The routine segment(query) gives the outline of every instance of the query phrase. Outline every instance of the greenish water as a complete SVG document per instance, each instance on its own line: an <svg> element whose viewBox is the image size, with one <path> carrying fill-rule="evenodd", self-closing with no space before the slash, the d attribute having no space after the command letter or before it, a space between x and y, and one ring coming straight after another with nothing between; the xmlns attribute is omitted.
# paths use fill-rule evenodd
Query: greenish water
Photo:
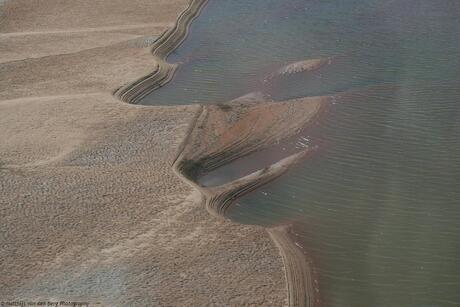
<svg viewBox="0 0 460 307"><path fill-rule="evenodd" d="M143 100L143 104L214 103L229 100L253 91L262 91L278 100L309 95L335 94L335 102L315 127L307 131L311 144L320 147L316 153L280 179L245 197L228 214L236 222L264 225L275 225L288 222L294 222L298 241L313 261L318 274L322 306L460 306L460 125L460 1L399 0L395 1L370 0L330 1L211 0L202 14L194 23L189 38L168 60L183 63L173 81ZM288 62L334 55L333 64L310 74L302 73L266 82L263 77Z"/></svg>

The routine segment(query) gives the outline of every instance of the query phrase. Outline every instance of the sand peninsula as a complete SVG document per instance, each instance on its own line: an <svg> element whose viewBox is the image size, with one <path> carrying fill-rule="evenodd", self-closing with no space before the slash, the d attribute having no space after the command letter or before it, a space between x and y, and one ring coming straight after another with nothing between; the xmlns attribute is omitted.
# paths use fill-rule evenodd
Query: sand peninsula
<svg viewBox="0 0 460 307"><path fill-rule="evenodd" d="M259 227L234 224L222 218L225 211L238 197L279 176L307 152L302 151L254 173L217 187L201 187L194 179L196 173L209 171L249 153L268 147L304 127L327 101L327 96L276 103L259 99L238 99L223 105L205 106L196 105L161 107L133 105L147 93L171 80L175 67L165 61L165 57L186 37L188 26L206 1L135 0L127 7L125 1L85 0L76 2L16 0L4 3L1 9L0 44L0 120L1 256L0 301L81 301L100 306L209 305L226 305L315 306L317 301L308 263L289 235L289 227L278 227L267 231ZM286 74L310 68L309 63L286 68ZM263 118L267 125L254 125L256 118ZM286 115L299 115L287 122Z"/></svg>

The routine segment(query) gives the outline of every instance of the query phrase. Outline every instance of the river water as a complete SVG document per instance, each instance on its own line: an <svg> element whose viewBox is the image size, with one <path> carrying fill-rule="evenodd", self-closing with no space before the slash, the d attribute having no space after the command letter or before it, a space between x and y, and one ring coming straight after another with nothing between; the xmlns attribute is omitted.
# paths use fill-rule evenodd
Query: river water
<svg viewBox="0 0 460 307"><path fill-rule="evenodd" d="M270 226L289 222L294 223L298 241L313 262L319 279L322 306L460 306L460 60L460 2L456 0L352 0L348 1L290 0L281 1L261 0L212 0L194 23L189 37L167 60L182 64L172 82L144 99L142 104L178 104L223 102L254 91L262 91L277 100L324 94L335 96L333 104L306 136L319 148L312 156L279 179L244 197L231 209L228 217L237 222ZM267 74L290 62L319 57L333 57L332 64L312 73L301 73L264 83Z"/></svg>

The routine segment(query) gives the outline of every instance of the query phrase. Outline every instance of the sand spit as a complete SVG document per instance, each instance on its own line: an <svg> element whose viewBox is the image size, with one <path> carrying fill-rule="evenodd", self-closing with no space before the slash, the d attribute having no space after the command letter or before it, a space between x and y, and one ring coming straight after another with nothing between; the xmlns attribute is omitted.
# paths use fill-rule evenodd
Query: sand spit
<svg viewBox="0 0 460 307"><path fill-rule="evenodd" d="M225 104L204 106L185 148L181 168L194 179L201 172L208 172L241 157L268 146L295 134L309 123L327 101L329 97L309 97L289 100L282 102L277 102L258 100L257 96L246 96Z"/></svg>
<svg viewBox="0 0 460 307"><path fill-rule="evenodd" d="M226 212L235 201L242 196L275 179L283 174L293 165L306 155L307 150L302 151L302 152L292 155L277 162L265 168L226 184L218 187L207 188L205 192L208 196L206 204L208 210L216 215L225 216Z"/></svg>
<svg viewBox="0 0 460 307"><path fill-rule="evenodd" d="M153 91L169 82L173 76L177 66L166 62L167 56L183 42L187 35L192 21L197 17L207 2L207 0L191 0L189 6L181 14L173 27L165 32L153 45L151 51L156 60L157 65L154 71L147 75L129 84L122 87L114 92L114 95L123 101L130 103L136 103L141 99Z"/></svg>
<svg viewBox="0 0 460 307"><path fill-rule="evenodd" d="M188 0L132 0L127 8L125 0L92 0L72 1L50 0L16 0L7 2L0 29L4 33L40 31L37 35L17 35L0 39L0 71L0 246L0 301L84 301L96 306L281 306L286 304L286 292L282 260L276 247L262 228L236 224L213 218L203 208L200 194L176 177L171 165L201 110L201 106L147 107L123 103L110 94L116 89L153 71L157 64L149 48L141 48L165 30L155 24L171 25L188 4ZM21 48L33 42L36 48ZM17 57L13 59L9 50L16 51ZM55 32L69 29L68 35ZM136 24L141 27L124 27ZM74 29L91 31L79 32Z"/></svg>
<svg viewBox="0 0 460 307"><path fill-rule="evenodd" d="M253 173L228 183L214 187L202 187L195 181L201 172L207 172L257 150L261 150L266 147L292 135L310 122L328 101L328 97L314 97L291 100L283 102L271 102L257 101L263 97L259 95L247 95L232 102L220 105L210 106L203 106L195 121L194 127L190 132L180 153L173 166L177 174L188 184L201 192L203 202L210 213L218 217L225 217L227 210L242 196L275 179L282 175L300 160L308 154L309 150L305 149ZM287 227L268 230L271 237L280 250L284 264L289 306L316 306L318 289L315 285L311 267L303 253L288 234Z"/></svg>
<svg viewBox="0 0 460 307"><path fill-rule="evenodd" d="M303 72L309 72L317 70L326 65L330 65L334 59L330 57L330 58L311 59L294 62L286 65L270 75L267 79L269 79L281 76L293 74Z"/></svg>

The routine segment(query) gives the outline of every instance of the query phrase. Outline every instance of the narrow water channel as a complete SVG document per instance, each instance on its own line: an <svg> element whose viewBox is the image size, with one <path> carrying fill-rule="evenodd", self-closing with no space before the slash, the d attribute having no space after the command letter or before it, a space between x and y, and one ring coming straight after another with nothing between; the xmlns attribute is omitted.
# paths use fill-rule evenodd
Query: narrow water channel
<svg viewBox="0 0 460 307"><path fill-rule="evenodd" d="M294 223L299 243L314 262L319 278L322 306L460 306L460 178L460 2L456 0L353 0L349 1L271 0L210 0L200 17L193 23L190 36L167 60L182 64L172 82L146 97L142 104L162 105L198 103L211 104L230 100L254 91L262 91L276 100L324 94L335 96L334 104L305 137L319 146L315 154L279 179L244 197L231 209L228 217L237 222L262 225L276 225L288 222ZM300 60L333 56L334 63L312 73L301 73L267 82L264 77L287 63Z"/></svg>

